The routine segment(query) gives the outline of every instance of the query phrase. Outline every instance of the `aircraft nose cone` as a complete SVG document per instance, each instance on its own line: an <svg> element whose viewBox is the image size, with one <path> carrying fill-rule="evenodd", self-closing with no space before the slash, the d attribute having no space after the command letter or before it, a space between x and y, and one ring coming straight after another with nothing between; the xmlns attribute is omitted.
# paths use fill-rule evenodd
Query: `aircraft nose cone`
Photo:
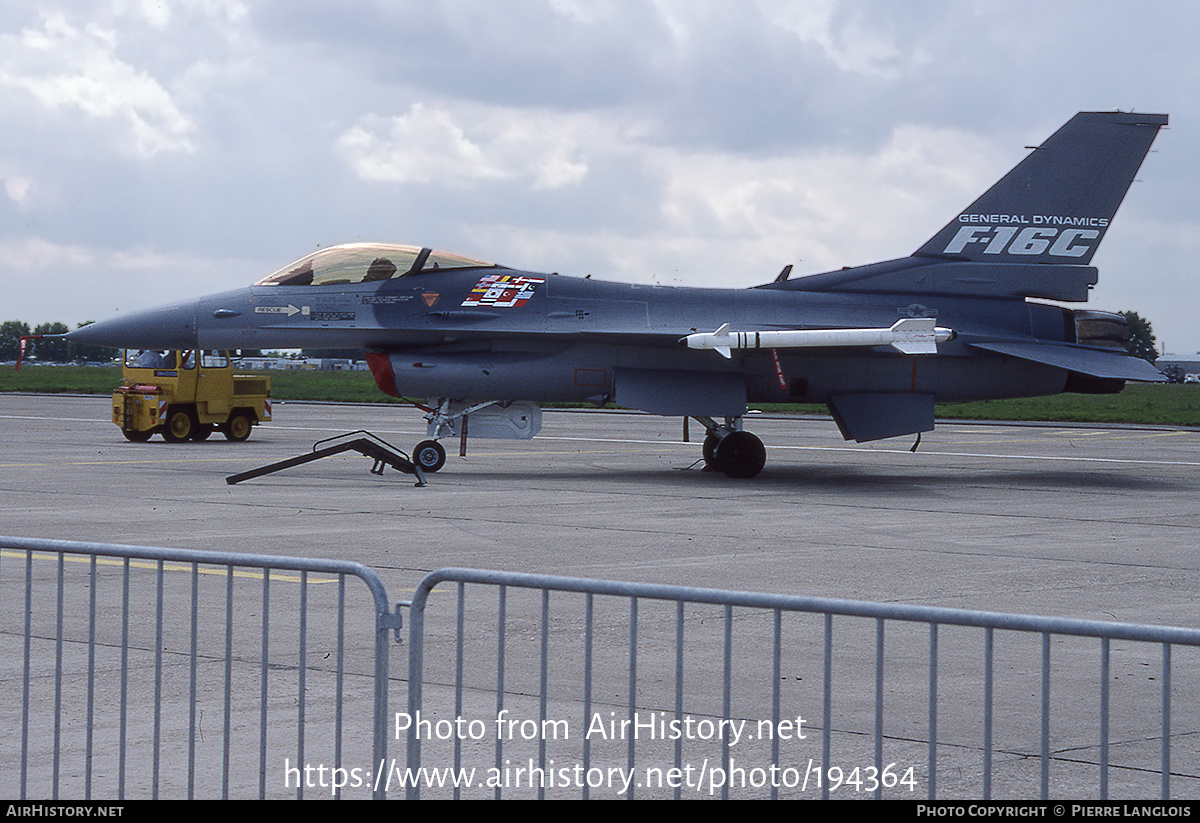
<svg viewBox="0 0 1200 823"><path fill-rule="evenodd" d="M134 313L91 324L67 334L69 339L92 344L122 348L191 349L196 347L196 302L190 302L142 312Z"/></svg>

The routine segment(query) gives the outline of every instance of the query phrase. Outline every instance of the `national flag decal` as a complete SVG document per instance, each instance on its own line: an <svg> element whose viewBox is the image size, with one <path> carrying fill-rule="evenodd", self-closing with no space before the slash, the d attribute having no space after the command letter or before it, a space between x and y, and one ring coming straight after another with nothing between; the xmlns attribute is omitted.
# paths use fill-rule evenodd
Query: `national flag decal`
<svg viewBox="0 0 1200 823"><path fill-rule="evenodd" d="M460 305L465 307L474 306L489 306L499 308L521 307L533 296L537 286L545 282L544 278L537 278L519 275L496 274L483 276Z"/></svg>

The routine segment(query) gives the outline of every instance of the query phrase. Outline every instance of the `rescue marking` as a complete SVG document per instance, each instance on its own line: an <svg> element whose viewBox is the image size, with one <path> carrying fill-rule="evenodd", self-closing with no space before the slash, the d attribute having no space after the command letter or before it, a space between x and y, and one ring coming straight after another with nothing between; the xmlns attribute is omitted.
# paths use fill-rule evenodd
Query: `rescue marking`
<svg viewBox="0 0 1200 823"><path fill-rule="evenodd" d="M254 312L260 314L283 314L290 317L299 312L303 312L304 314L308 314L307 307L303 308L299 308L291 304L287 306L256 306Z"/></svg>

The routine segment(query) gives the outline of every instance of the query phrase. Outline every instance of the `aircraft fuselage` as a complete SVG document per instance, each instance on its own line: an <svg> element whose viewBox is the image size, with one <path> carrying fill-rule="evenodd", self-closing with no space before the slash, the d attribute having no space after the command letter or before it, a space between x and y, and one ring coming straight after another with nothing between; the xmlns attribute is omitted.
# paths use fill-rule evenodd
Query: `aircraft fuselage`
<svg viewBox="0 0 1200 823"><path fill-rule="evenodd" d="M110 321L127 327L109 332L129 346L152 348L346 348L386 353L396 377L390 393L412 397L451 397L474 400L599 401L619 394L613 379L620 368L746 374L748 402L827 402L831 395L872 386L874 391L930 393L940 402L1044 395L1063 391L1067 371L972 349L971 340L996 338L1071 343L1069 319L1061 308L1013 299L938 298L917 302L912 295L844 295L763 288L734 290L638 285L494 268L416 274L379 284L288 286L258 285L159 310L153 323ZM913 358L884 347L813 350L744 351L727 360L711 351L688 350L678 342L687 335L726 325L751 330L887 327L904 317L933 317L956 332L955 340L938 345L938 357ZM529 296L505 299L503 295L466 305L482 278L498 275L526 285Z"/></svg>

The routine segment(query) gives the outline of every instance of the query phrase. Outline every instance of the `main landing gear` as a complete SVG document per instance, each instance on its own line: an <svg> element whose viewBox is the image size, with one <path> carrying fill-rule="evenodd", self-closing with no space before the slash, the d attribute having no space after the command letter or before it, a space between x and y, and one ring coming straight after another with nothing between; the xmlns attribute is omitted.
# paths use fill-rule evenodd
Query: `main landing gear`
<svg viewBox="0 0 1200 823"><path fill-rule="evenodd" d="M764 445L758 437L741 429L742 417L727 417L723 425L707 417L695 417L708 431L703 446L703 455L706 466L734 478L751 478L760 473L765 465L766 455Z"/></svg>

